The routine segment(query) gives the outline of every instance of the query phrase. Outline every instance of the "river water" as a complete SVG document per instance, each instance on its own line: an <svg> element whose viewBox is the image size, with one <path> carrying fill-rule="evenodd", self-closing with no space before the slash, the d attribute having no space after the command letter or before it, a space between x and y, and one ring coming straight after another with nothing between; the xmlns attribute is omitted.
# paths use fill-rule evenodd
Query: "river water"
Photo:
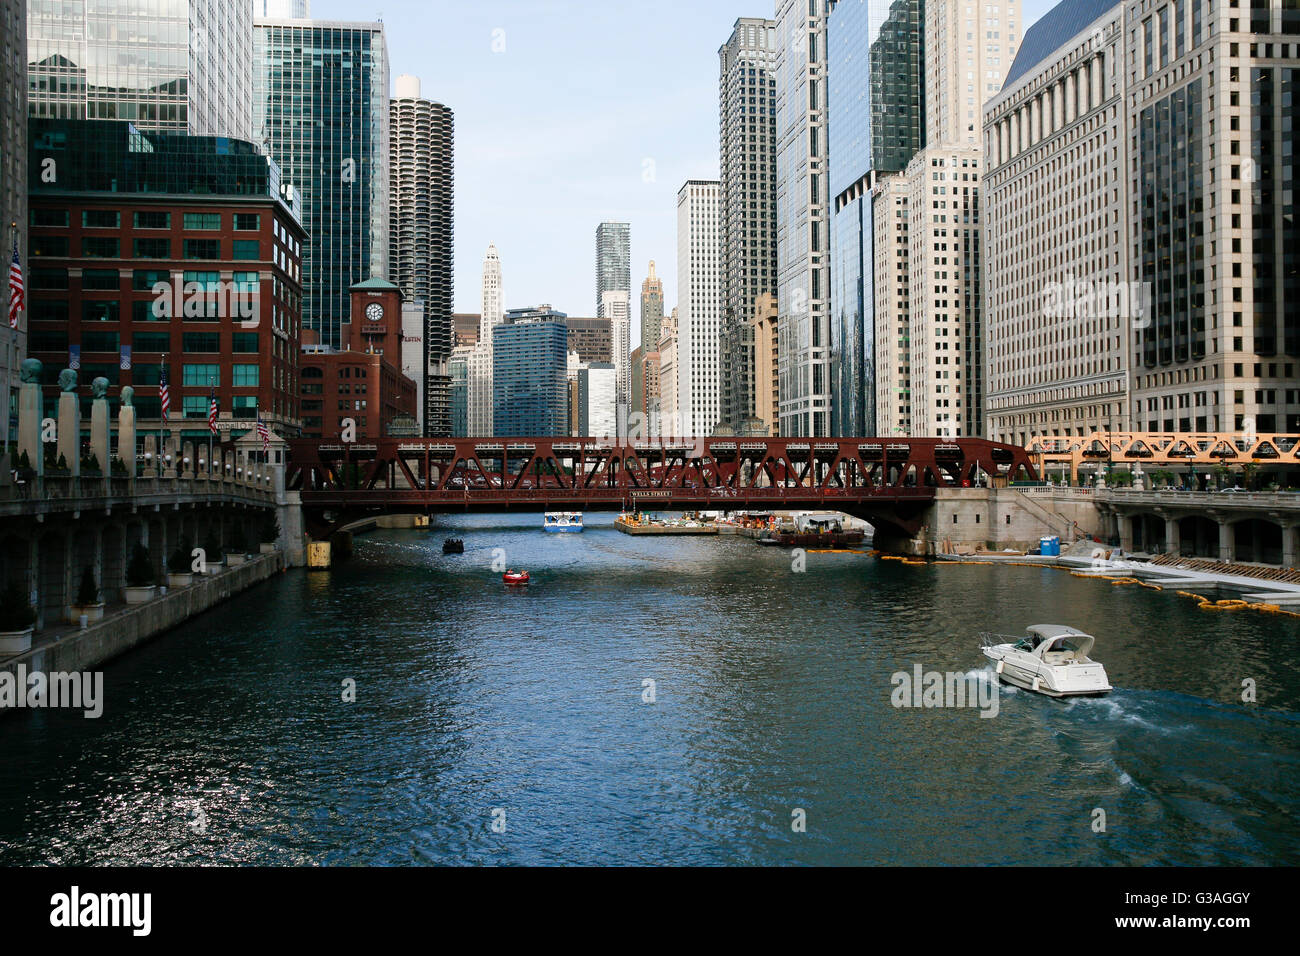
<svg viewBox="0 0 1300 956"><path fill-rule="evenodd" d="M631 538L614 531L611 516L591 516L585 535L544 535L538 515L449 517L431 532L385 531L359 537L356 559L327 573L288 572L106 667L105 715L94 721L66 711L27 711L0 721L0 864L1213 864L1300 864L1300 674L1295 663L1300 621L1251 612L1207 613L1172 593L1115 586L1049 569L976 566L908 566L863 555L811 553L798 574L789 553L740 538ZM974 708L894 708L892 675L934 670L990 679L974 635L1050 621L1089 630L1116 690L1109 698L1063 702L1003 689L993 718ZM532 570L531 588L505 589L492 561ZM440 543L449 532L466 538L466 555L443 557ZM1242 703L1242 681L1254 681L1258 702Z"/></svg>

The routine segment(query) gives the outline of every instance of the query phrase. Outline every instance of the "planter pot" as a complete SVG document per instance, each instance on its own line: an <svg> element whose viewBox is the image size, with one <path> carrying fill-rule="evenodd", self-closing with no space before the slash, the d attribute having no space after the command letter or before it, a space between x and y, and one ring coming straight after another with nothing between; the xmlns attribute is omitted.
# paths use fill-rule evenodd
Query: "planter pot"
<svg viewBox="0 0 1300 956"><path fill-rule="evenodd" d="M27 652L31 647L31 640L34 628L30 628L20 631L0 631L0 655L12 655Z"/></svg>
<svg viewBox="0 0 1300 956"><path fill-rule="evenodd" d="M204 569L204 573L210 576L219 574L225 569L226 561L224 557L219 561L209 561L205 563Z"/></svg>
<svg viewBox="0 0 1300 956"><path fill-rule="evenodd" d="M127 605L137 605L146 603L154 598L155 588L152 584L147 586L128 586L124 587L123 592L124 600Z"/></svg>
<svg viewBox="0 0 1300 956"><path fill-rule="evenodd" d="M231 567L239 566L244 564L246 560L246 556L243 554L231 554L226 556L226 564Z"/></svg>
<svg viewBox="0 0 1300 956"><path fill-rule="evenodd" d="M70 623L78 623L83 615L87 618L88 623L93 623L103 619L105 605L101 603L88 605L73 605L71 609L70 619Z"/></svg>
<svg viewBox="0 0 1300 956"><path fill-rule="evenodd" d="M167 577L168 581L168 587L173 588L181 588L189 586L193 583L193 573L169 573Z"/></svg>
<svg viewBox="0 0 1300 956"><path fill-rule="evenodd" d="M274 554L278 548L275 543L264 543L266 542L260 544L260 553L264 555L269 554Z"/></svg>

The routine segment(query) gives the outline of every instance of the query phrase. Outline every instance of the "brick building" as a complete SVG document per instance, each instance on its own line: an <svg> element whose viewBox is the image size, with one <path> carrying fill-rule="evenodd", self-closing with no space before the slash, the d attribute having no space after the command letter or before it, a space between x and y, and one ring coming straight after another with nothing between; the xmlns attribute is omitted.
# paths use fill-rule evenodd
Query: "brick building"
<svg viewBox="0 0 1300 956"><path fill-rule="evenodd" d="M347 419L353 420L357 440L387 437L395 419L415 418L417 411L417 384L402 373L402 294L396 285L383 279L373 279L351 286L350 316L341 325L341 349L316 344L314 331L305 333L302 353L301 400L304 438L338 438L343 435Z"/></svg>
<svg viewBox="0 0 1300 956"><path fill-rule="evenodd" d="M223 138L140 132L124 121L30 120L29 354L44 363L46 416L56 415L59 371L77 366L86 430L89 425L90 382L106 377L114 400L128 384L135 390L139 439L161 431L159 385L164 364L170 389L169 432L174 450L182 440L207 440L210 396L216 393L222 434L238 436L253 427L259 414L276 433L295 438L300 429L297 393L300 338L302 226L295 201L282 194L277 166L250 143Z"/></svg>

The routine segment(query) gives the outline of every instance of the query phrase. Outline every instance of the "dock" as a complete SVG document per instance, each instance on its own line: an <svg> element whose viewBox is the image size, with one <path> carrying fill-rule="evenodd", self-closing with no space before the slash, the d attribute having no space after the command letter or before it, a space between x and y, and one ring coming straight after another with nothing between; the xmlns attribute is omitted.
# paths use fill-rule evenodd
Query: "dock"
<svg viewBox="0 0 1300 956"><path fill-rule="evenodd" d="M631 535L659 535L674 536L689 535L694 536L719 534L719 528L713 524L683 524L661 523L628 521L621 517L615 520L615 528L623 533Z"/></svg>

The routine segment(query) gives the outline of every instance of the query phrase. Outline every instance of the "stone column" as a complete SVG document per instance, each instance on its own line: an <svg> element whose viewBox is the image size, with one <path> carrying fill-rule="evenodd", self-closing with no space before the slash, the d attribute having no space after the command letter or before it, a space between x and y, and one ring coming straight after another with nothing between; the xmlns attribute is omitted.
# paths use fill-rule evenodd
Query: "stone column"
<svg viewBox="0 0 1300 956"><path fill-rule="evenodd" d="M1295 568L1297 564L1297 550L1296 546L1297 530L1297 525L1282 524L1282 548L1283 552L1282 561L1284 567Z"/></svg>
<svg viewBox="0 0 1300 956"><path fill-rule="evenodd" d="M141 477L149 479L155 478L158 473L158 464L157 442L154 434L147 434L144 441L145 467L141 473Z"/></svg>
<svg viewBox="0 0 1300 956"><path fill-rule="evenodd" d="M192 442L187 441L182 444L181 478L188 480L192 480L195 476L196 461L195 456L195 450Z"/></svg>
<svg viewBox="0 0 1300 956"><path fill-rule="evenodd" d="M1179 521L1177 517L1165 516L1165 531L1166 551L1175 556L1181 554L1181 542Z"/></svg>
<svg viewBox="0 0 1300 956"><path fill-rule="evenodd" d="M63 390L59 396L56 462L58 456L62 456L66 462L74 477L80 475L80 409L79 398L76 391L76 373L69 369L60 374L60 385Z"/></svg>
<svg viewBox="0 0 1300 956"><path fill-rule="evenodd" d="M1133 516L1121 513L1117 513L1118 526L1120 542L1120 546L1125 553L1133 551L1133 535L1132 531L1133 521Z"/></svg>
<svg viewBox="0 0 1300 956"><path fill-rule="evenodd" d="M41 436L41 424L43 411L42 390L40 382L42 366L39 360L29 359L22 364L22 381L19 392L19 422L18 455L26 451L31 467L39 474L43 474L44 458Z"/></svg>
<svg viewBox="0 0 1300 956"><path fill-rule="evenodd" d="M136 411L132 404L133 390L128 386L122 389L122 396L118 416L118 432L117 455L125 465L129 477L133 479L137 473L136 446Z"/></svg>
<svg viewBox="0 0 1300 956"><path fill-rule="evenodd" d="M90 443L90 452L98 462L102 473L107 476L111 474L110 439L110 426L108 402L106 395L108 380L104 378L96 378L92 384L92 413Z"/></svg>
<svg viewBox="0 0 1300 956"><path fill-rule="evenodd" d="M1225 517L1210 516L1219 523L1219 557L1221 561L1230 562L1235 559L1235 535L1233 527L1229 519Z"/></svg>

